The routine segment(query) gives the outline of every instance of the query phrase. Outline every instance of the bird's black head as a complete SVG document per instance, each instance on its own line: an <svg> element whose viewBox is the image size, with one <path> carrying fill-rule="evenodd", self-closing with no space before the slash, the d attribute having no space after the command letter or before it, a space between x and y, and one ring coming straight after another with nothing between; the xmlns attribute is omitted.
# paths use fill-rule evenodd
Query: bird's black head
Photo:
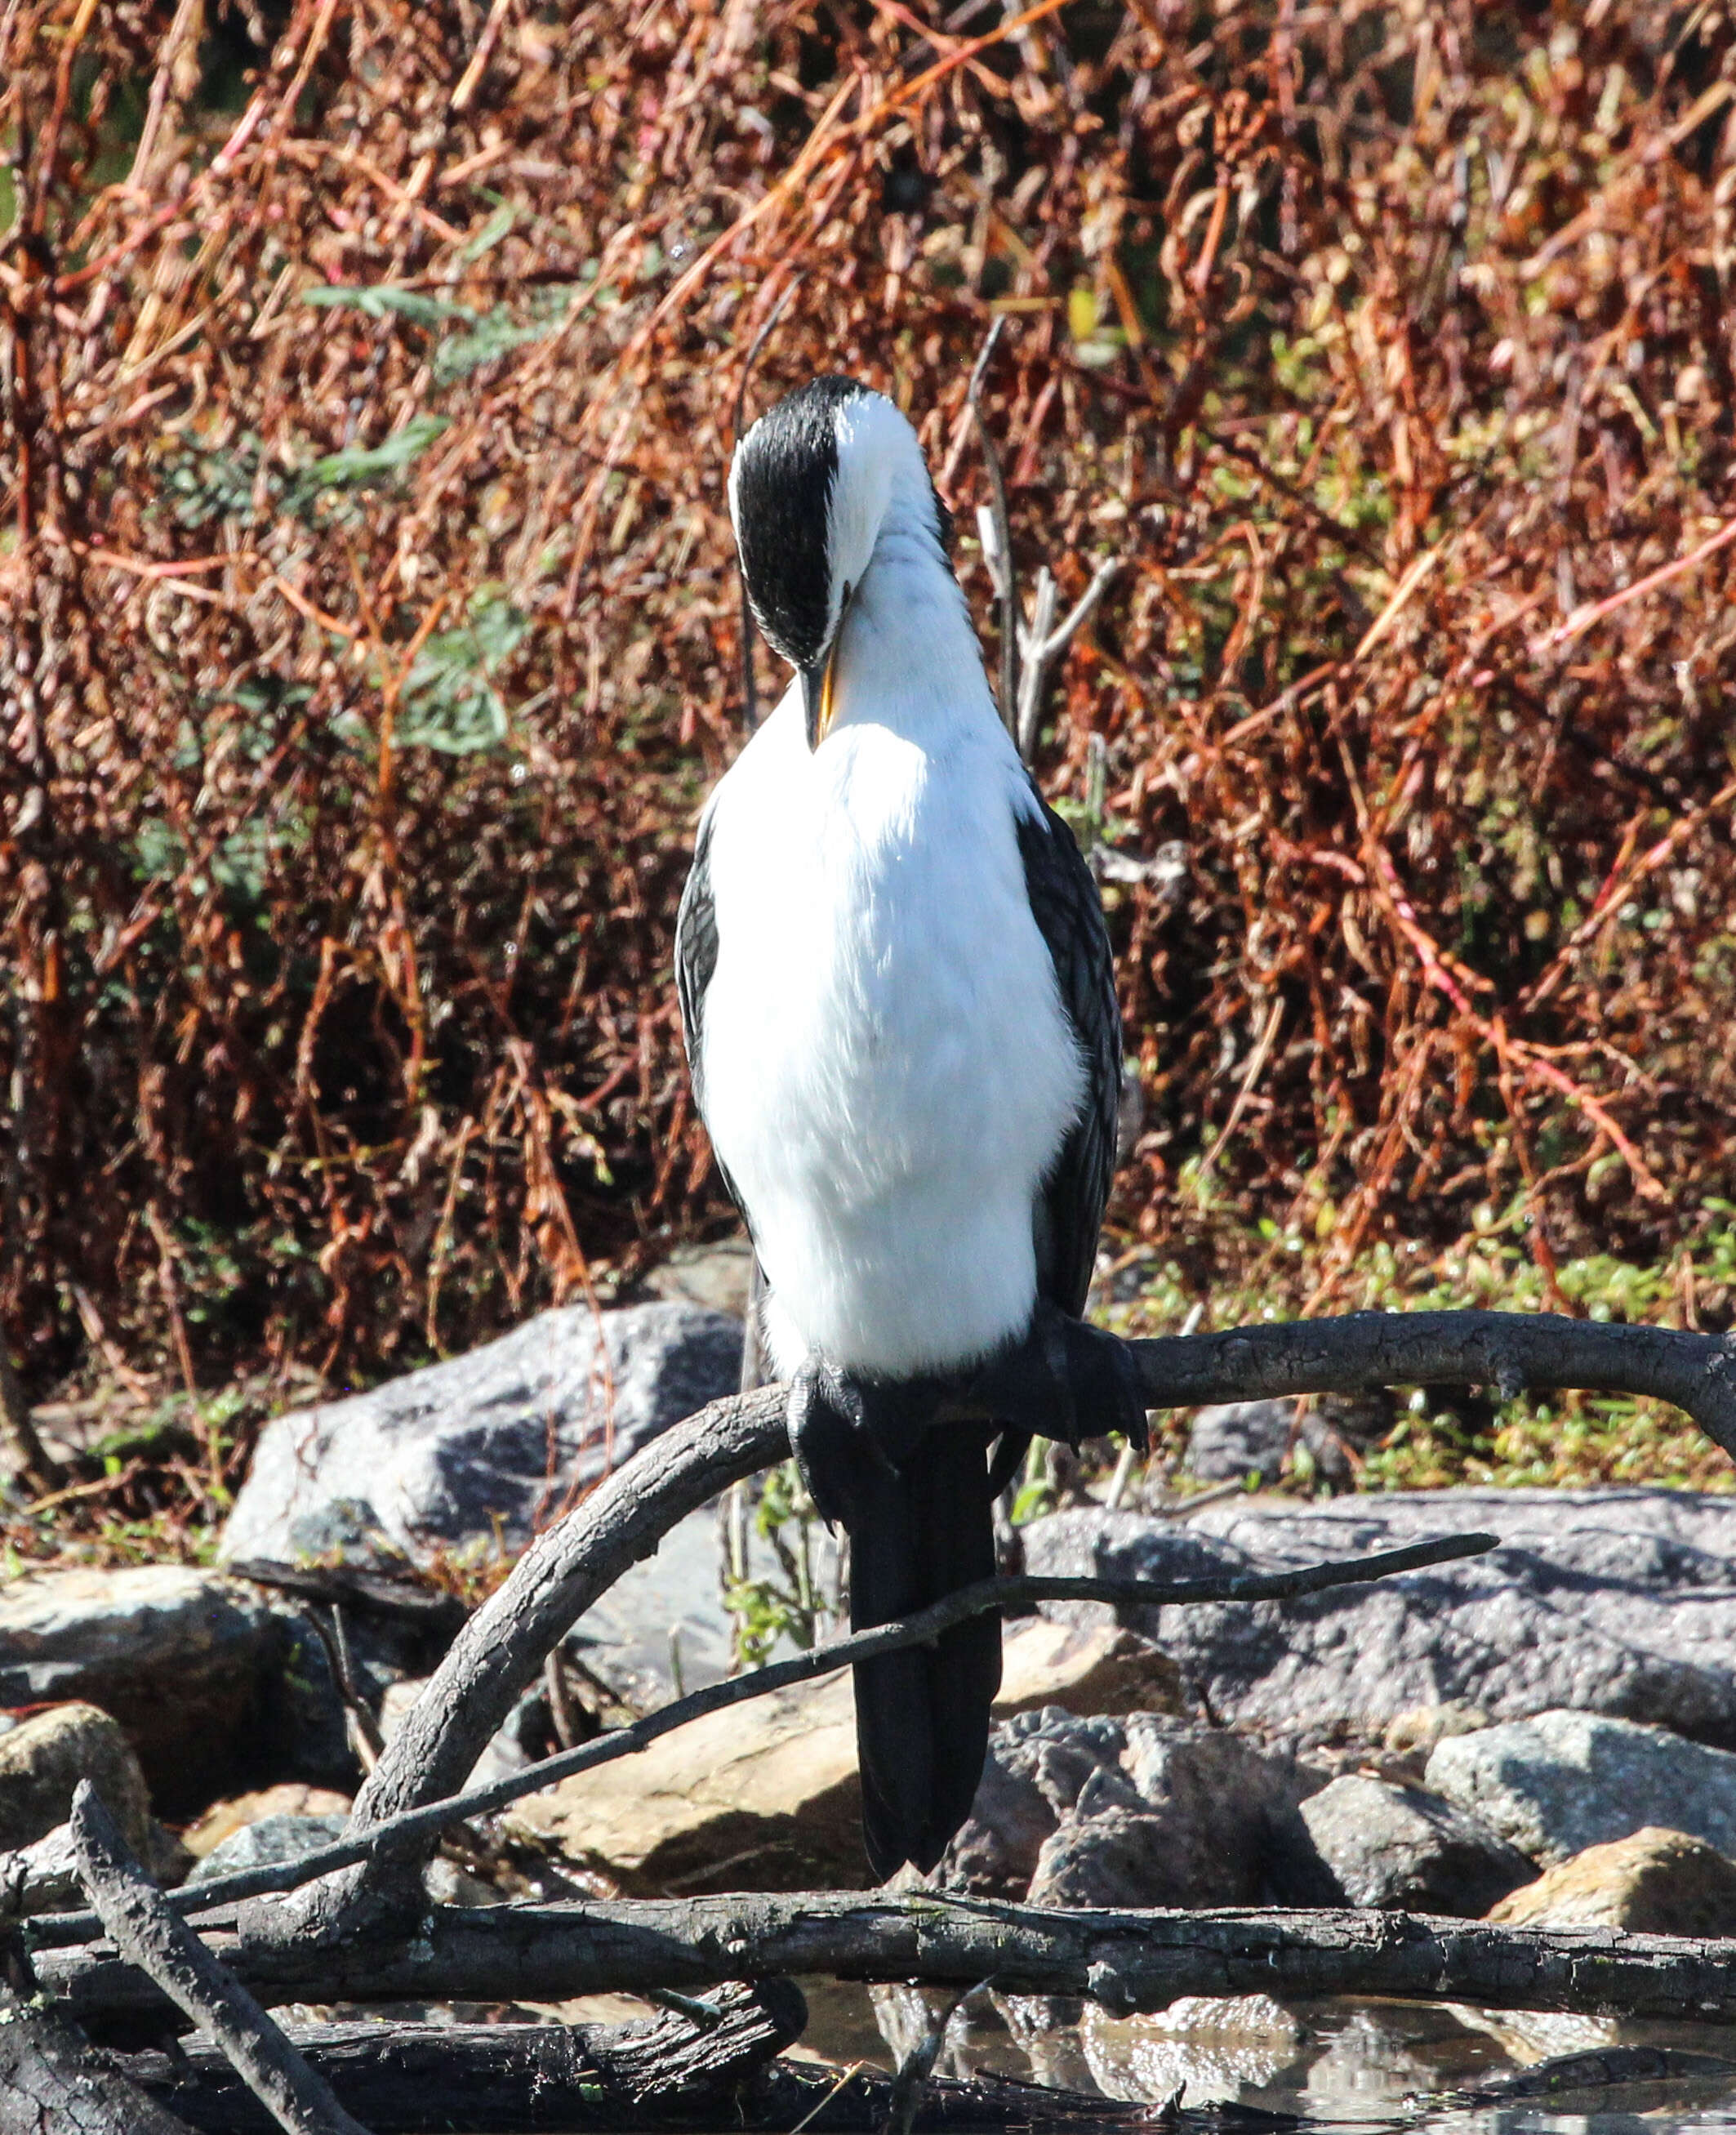
<svg viewBox="0 0 1736 2135"><path fill-rule="evenodd" d="M731 477L731 501L744 579L756 621L774 651L804 671L820 659L839 620L833 573L832 508L840 468L837 412L851 401L871 398L869 390L843 376L824 375L815 379L771 407L747 432L736 453Z"/></svg>
<svg viewBox="0 0 1736 2135"><path fill-rule="evenodd" d="M853 589L859 586L889 512L896 511L931 532L942 558L950 545L950 520L935 491L915 431L893 403L872 389L839 375L816 377L771 408L741 439L730 473L730 501L746 588L756 621L773 650L805 673L825 657Z"/></svg>

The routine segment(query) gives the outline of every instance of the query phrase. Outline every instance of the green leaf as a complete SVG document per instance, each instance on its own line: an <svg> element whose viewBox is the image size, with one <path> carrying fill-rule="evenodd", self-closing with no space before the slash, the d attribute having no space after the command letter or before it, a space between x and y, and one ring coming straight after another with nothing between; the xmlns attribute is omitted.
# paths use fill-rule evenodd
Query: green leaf
<svg viewBox="0 0 1736 2135"><path fill-rule="evenodd" d="M302 472L302 485L316 488L343 487L370 481L407 466L450 426L448 418L423 413L380 445L370 448L351 447L316 460Z"/></svg>
<svg viewBox="0 0 1736 2135"><path fill-rule="evenodd" d="M335 308L353 308L377 319L395 313L420 325L438 326L452 319L471 321L477 316L469 307L392 285L357 286L328 285L302 291L300 301L310 306Z"/></svg>
<svg viewBox="0 0 1736 2135"><path fill-rule="evenodd" d="M503 204L496 210L477 234L467 243L461 251L461 258L467 264L483 255L511 230L516 220L516 210L509 204Z"/></svg>

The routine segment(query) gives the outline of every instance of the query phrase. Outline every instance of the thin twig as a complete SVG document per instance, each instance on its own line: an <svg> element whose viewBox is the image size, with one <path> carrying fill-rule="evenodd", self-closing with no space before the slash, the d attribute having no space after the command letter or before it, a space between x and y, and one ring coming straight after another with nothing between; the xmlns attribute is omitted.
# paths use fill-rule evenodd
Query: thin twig
<svg viewBox="0 0 1736 2135"><path fill-rule="evenodd" d="M400 1813L297 1860L239 1871L167 1895L164 1902L181 1912L203 1912L261 1895L287 1891L360 1863L383 1844L436 1836L454 1823L494 1812L568 1777L637 1753L683 1725L890 1652L930 1642L960 1623L984 1613L1023 1614L1042 1601L1093 1601L1148 1608L1281 1600L1373 1581L1483 1553L1497 1545L1494 1535L1467 1532L1354 1558L1277 1571L1169 1581L1024 1576L977 1581L912 1616L847 1637L825 1647L698 1690L623 1727L449 1799ZM94 1929L87 1916L51 1915L40 1935L44 1946L85 1940Z"/></svg>
<svg viewBox="0 0 1736 2135"><path fill-rule="evenodd" d="M966 394L989 480L993 501L979 516L984 558L989 568L999 608L1000 641L1000 711L1010 734L1018 738L1017 709L1019 678L1018 606L1012 553L1009 514L1002 462L981 404L980 390L985 372L1005 324L1005 314L994 317L971 373Z"/></svg>
<svg viewBox="0 0 1736 2135"><path fill-rule="evenodd" d="M143 1970L196 2025L210 2033L241 2078L288 2135L367 2135L247 1990L234 1979L171 1907L132 1857L116 1823L89 1780L81 1780L74 1796L70 1822L82 1877L107 1934L123 1956Z"/></svg>
<svg viewBox="0 0 1736 2135"><path fill-rule="evenodd" d="M1028 763L1035 751L1049 668L1089 618L1122 567L1116 557L1100 563L1084 594L1059 625L1051 628L1056 592L1052 579L1045 569L1039 576L1037 606L1030 629L1023 634L1024 677L1018 706L1016 736L1022 756Z"/></svg>

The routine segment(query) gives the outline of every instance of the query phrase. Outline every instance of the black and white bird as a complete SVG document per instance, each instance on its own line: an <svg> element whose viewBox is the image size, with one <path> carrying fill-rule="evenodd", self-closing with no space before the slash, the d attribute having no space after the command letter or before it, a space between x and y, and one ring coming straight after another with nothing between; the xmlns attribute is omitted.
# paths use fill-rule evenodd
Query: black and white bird
<svg viewBox="0 0 1736 2135"><path fill-rule="evenodd" d="M819 377L770 409L740 441L728 496L746 588L759 628L797 679L713 792L703 816L677 931L678 979L693 1085L727 1185L744 1213L767 1285L763 1334L789 1396L791 1445L816 1508L850 1536L852 1625L859 1629L907 1614L995 1571L991 1506L1033 1435L1143 1434L1145 1414L1123 1352L1081 1322L1111 1175L1121 1075L1121 1038L1109 945L1096 888L1069 830L1042 801L996 711L967 607L947 557L949 526L912 428L889 399L845 378ZM875 1873L931 1866L971 1808L1001 1668L999 1620L981 1616L936 1641L858 1666L855 1690L866 1845Z"/></svg>

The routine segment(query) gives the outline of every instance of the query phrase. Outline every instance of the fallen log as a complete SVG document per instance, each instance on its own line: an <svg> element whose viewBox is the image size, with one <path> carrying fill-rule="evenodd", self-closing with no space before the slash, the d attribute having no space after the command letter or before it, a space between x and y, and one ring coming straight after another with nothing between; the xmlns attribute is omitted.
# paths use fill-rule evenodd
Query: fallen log
<svg viewBox="0 0 1736 2135"><path fill-rule="evenodd" d="M76 2131L76 2135L191 2135L189 2124L114 2066L56 2012L0 1987L0 2135L51 2135L51 2131Z"/></svg>
<svg viewBox="0 0 1736 2135"><path fill-rule="evenodd" d="M645 2035L633 2050L673 2057L684 2050L667 2037L654 2046L655 2026L602 2027L498 2024L442 2026L372 2023L291 2027L291 2039L346 2104L381 2135L418 2135L434 2126L451 2135L709 2135L720 2126L773 2135L857 2135L883 2128L892 2102L892 2081L879 2070L757 2059L694 2074L685 2091L636 2092L619 2076L629 2031ZM1150 2108L1006 2079L933 2079L927 2087L913 2122L913 2135L1003 2135L1010 2128L1047 2135L1153 2126ZM143 2091L174 2106L191 2128L218 2135L268 2135L271 2126L214 2049L191 2039L180 2060L158 2052L128 2057L128 2078ZM1231 2112L1186 2113L1171 2124L1177 2135L1226 2126L1265 2128L1290 2125L1276 2116ZM739 2044L747 2029L731 2018L730 2040Z"/></svg>
<svg viewBox="0 0 1736 2135"><path fill-rule="evenodd" d="M215 1953L265 2003L300 2000L557 2000L602 1990L702 1992L723 1981L808 1974L955 1987L986 1982L1001 1992L1092 1998L1115 2014L1163 2008L1180 1997L1265 1994L1284 2002L1346 1995L1667 2020L1736 2022L1736 1940L1639 1936L1608 1929L1546 1929L1366 1910L1066 1910L929 1893L841 1892L425 1910L406 1929L317 1947L205 1925ZM41 1982L81 2024L123 2021L160 2009L160 1997L144 1976L98 1947L43 1952L35 1963Z"/></svg>
<svg viewBox="0 0 1736 2135"><path fill-rule="evenodd" d="M675 2015L620 2026L370 2023L291 2026L285 2036L346 2108L379 2135L437 2128L504 2135L522 2129L613 2130L740 2125L762 2070L804 2030L807 2013L799 1990L787 1981L769 1981L757 1987L727 1984L711 1998L718 2020L704 2026ZM196 2128L222 2135L269 2135L274 2125L210 2042L199 2036L184 2041L177 2054L136 2053L123 2061L129 2080Z"/></svg>

